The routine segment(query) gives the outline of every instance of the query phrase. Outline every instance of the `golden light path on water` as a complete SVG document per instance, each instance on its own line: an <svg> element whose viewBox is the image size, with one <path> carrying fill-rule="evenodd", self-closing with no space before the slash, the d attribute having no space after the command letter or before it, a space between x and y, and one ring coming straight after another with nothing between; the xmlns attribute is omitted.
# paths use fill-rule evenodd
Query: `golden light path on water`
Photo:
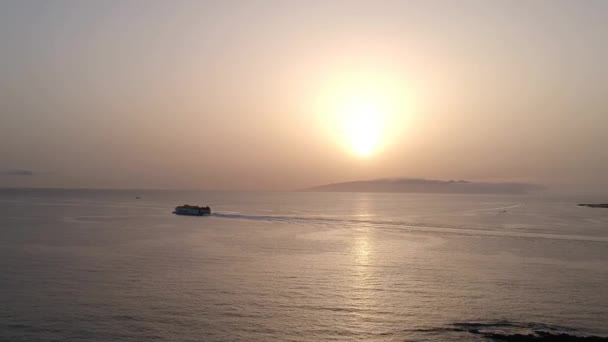
<svg viewBox="0 0 608 342"><path fill-rule="evenodd" d="M361 222L354 230L354 234L352 239L351 254L352 261L351 282L352 295L353 301L352 306L363 309L359 316L357 321L361 329L369 331L374 329L369 323L373 316L366 312L367 309L377 307L378 305L377 291L374 291L376 281L374 271L375 261L373 237L368 224ZM369 219L371 215L370 200L367 193L356 194L359 199L357 202L356 213L357 218L362 220Z"/></svg>

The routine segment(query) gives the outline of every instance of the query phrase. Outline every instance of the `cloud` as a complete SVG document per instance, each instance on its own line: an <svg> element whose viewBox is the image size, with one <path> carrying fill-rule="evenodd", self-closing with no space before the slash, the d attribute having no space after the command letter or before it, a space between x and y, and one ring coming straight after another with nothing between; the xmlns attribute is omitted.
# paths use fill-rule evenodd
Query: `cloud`
<svg viewBox="0 0 608 342"><path fill-rule="evenodd" d="M25 169L11 169L7 170L0 170L0 175L15 176L32 176L36 174L34 171Z"/></svg>

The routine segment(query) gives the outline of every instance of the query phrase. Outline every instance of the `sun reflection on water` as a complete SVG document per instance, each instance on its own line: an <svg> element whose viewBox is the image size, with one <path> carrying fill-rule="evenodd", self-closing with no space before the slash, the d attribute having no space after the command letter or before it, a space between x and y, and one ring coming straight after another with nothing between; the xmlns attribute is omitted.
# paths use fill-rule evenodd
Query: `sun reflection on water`
<svg viewBox="0 0 608 342"><path fill-rule="evenodd" d="M355 237L352 252L354 256L354 261L357 266L369 265L371 255L372 251L372 247L367 235L364 235Z"/></svg>
<svg viewBox="0 0 608 342"><path fill-rule="evenodd" d="M350 253L352 264L350 272L350 306L357 308L360 312L356 320L358 329L362 331L374 331L376 328L372 322L377 318L376 312L380 311L377 287L377 270L374 266L375 262L375 252L373 235L373 231L367 223L360 222L353 226ZM358 220L364 220L368 218L370 214L370 199L368 194L359 194L359 200L354 213Z"/></svg>

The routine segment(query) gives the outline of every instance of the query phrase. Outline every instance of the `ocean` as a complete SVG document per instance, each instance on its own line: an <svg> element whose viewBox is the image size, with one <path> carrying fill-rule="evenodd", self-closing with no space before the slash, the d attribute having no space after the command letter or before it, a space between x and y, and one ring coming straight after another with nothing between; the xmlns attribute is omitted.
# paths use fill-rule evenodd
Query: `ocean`
<svg viewBox="0 0 608 342"><path fill-rule="evenodd" d="M571 336L608 336L608 209L576 207L577 199L537 195L522 196L341 193L252 193L177 191L0 189L0 341L484 341L520 334L567 334ZM206 217L173 216L174 206L188 203L212 206L213 215Z"/></svg>

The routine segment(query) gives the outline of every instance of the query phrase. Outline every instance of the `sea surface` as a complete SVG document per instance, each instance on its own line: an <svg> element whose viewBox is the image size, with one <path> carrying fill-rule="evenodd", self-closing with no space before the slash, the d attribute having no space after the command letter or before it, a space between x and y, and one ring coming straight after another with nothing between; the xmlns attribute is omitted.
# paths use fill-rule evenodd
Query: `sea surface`
<svg viewBox="0 0 608 342"><path fill-rule="evenodd" d="M93 190L32 190L0 189L0 341L486 341L488 337L540 331L578 336L608 336L608 209L578 208L575 198L543 196L511 196L342 193L265 193ZM184 203L210 205L214 214L208 217L173 216L171 209Z"/></svg>

